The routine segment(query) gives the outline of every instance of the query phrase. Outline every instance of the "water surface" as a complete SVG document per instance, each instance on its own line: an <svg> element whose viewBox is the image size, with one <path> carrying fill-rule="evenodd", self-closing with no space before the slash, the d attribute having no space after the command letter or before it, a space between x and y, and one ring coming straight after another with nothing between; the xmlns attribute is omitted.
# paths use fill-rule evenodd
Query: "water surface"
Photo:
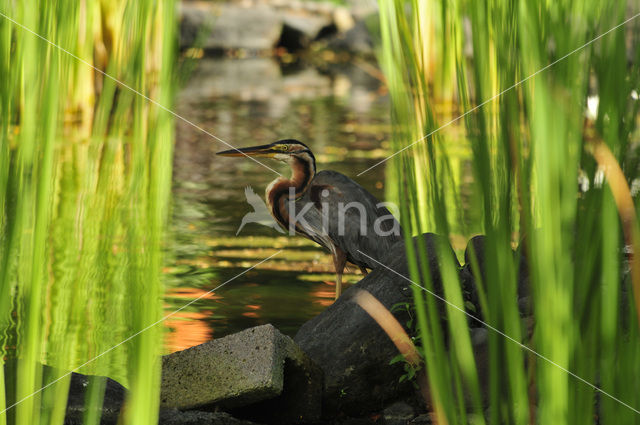
<svg viewBox="0 0 640 425"><path fill-rule="evenodd" d="M168 321L167 350L175 351L258 324L271 323L287 334L293 335L302 324L333 302L334 278L332 260L318 245L301 237L283 236L274 229L256 224L247 224L236 237L242 217L254 209L246 202L244 190L248 185L263 199L266 186L278 175L249 159L216 157L215 152L229 147L186 123L178 122L174 166L174 206L169 265L165 269L170 288L165 298L166 312L171 311L227 281L224 287L204 297ZM269 143L283 138L296 138L308 145L316 156L318 170L332 169L350 176L380 199L384 199L384 166L380 166L358 178L356 174L372 165L385 155L389 135L388 100L381 82L357 65L347 65L324 72L305 66L285 70L268 57L241 60L219 59L203 59L179 95L177 111L195 124L237 147ZM274 258L239 277L233 278L279 249L284 250ZM261 159L268 166L284 174L289 174L288 166L273 160ZM346 282L360 280L355 270L351 270Z"/></svg>

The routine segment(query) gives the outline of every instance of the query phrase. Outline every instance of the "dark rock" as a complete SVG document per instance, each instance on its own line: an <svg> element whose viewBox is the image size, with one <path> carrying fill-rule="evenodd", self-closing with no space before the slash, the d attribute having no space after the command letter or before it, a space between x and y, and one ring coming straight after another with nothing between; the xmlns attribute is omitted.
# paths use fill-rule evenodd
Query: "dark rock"
<svg viewBox="0 0 640 425"><path fill-rule="evenodd" d="M459 272L459 277L467 311L477 320L470 318L469 323L471 327L476 327L481 326L481 322L484 318L480 305L477 287L474 275L474 270L482 277L483 281L486 279L485 266L485 251L486 237L483 235L479 235L470 239L464 253L465 264ZM473 269L473 264L477 264L478 270Z"/></svg>
<svg viewBox="0 0 640 425"><path fill-rule="evenodd" d="M320 419L322 407L322 384L323 374L321 369L308 358L304 356L302 365L286 358L284 365L284 381L282 393L278 397L238 408L230 410L232 414L238 417L271 424L300 423L307 423Z"/></svg>
<svg viewBox="0 0 640 425"><path fill-rule="evenodd" d="M459 272L468 312L480 320L484 320L478 299L478 292L473 270L471 253L474 252L477 259L478 270L476 271L486 283L486 237L481 235L473 238L468 242L465 252L465 264ZM489 367L488 340L490 331L480 321L470 319L470 335L482 393L488 396ZM527 330L526 339L530 338L534 323L529 319L531 314L531 298L529 294L529 272L522 242L519 248L513 254L518 264L518 276L517 301L520 315Z"/></svg>
<svg viewBox="0 0 640 425"><path fill-rule="evenodd" d="M355 416L360 416L369 412L382 410L388 403L412 392L412 384L405 382L400 384L399 379L404 372L402 363L388 364L398 353L396 348L386 335L369 315L351 302L350 297L358 288L368 291L390 310L400 303L413 304L411 282L401 276L408 276L406 255L403 242L398 242L390 251L385 263L389 268L381 267L372 271L354 287L350 288L332 305L319 315L304 324L294 339L300 346L324 371L325 378L323 415L330 417L340 412ZM438 247L443 247L446 254L450 255L458 266L457 260L447 239L430 233L421 236L427 245L428 266L432 272L433 284L436 293L442 294L437 255ZM402 309L393 313L403 326L409 319L408 311Z"/></svg>
<svg viewBox="0 0 640 425"><path fill-rule="evenodd" d="M85 398L91 382L95 385L100 385L100 380L105 380L104 395L103 403L101 408L102 414L100 424L105 425L116 424L126 396L126 389L117 382L109 378L100 376L84 375L76 373L72 373L69 390L65 419L64 424L67 425L84 424L83 418L86 410L85 403Z"/></svg>
<svg viewBox="0 0 640 425"><path fill-rule="evenodd" d="M428 414L423 414L418 416L409 422L407 423L410 425L432 425L434 422L432 420L431 414L426 413Z"/></svg>
<svg viewBox="0 0 640 425"><path fill-rule="evenodd" d="M358 418L350 417L346 417L337 419L333 419L323 423L334 425L378 425L380 424L378 416L374 415L371 417L362 417Z"/></svg>
<svg viewBox="0 0 640 425"><path fill-rule="evenodd" d="M293 51L308 47L311 41L321 37L322 35L337 31L332 21L331 16L323 14L312 14L299 10L297 11L288 11L283 14L283 26L281 36L278 45L286 48L291 51Z"/></svg>
<svg viewBox="0 0 640 425"><path fill-rule="evenodd" d="M470 239L465 250L464 256L465 264L472 265L472 258L475 258L477 262L479 267L479 271L482 276L485 276L485 254L486 236L482 235L477 235Z"/></svg>
<svg viewBox="0 0 640 425"><path fill-rule="evenodd" d="M416 416L413 407L406 403L401 401L399 401L385 408L382 414L383 424L388 425L405 425Z"/></svg>
<svg viewBox="0 0 640 425"><path fill-rule="evenodd" d="M485 283L487 278L486 271L486 236L480 235L474 237L469 241L465 250L465 264L460 271L460 280L469 310L477 319L484 320L480 307L472 260L472 251L476 257L478 268L477 272ZM529 272L524 242L521 242L519 247L514 253L518 266L518 276L517 291L519 312L522 317L530 317L532 310L530 293ZM480 326L480 322L471 320L471 326Z"/></svg>
<svg viewBox="0 0 640 425"><path fill-rule="evenodd" d="M472 272L471 264L466 264L459 270L459 277L464 300L466 305L465 306L467 311L473 318L469 317L469 323L471 327L481 326L484 319L483 313L480 307L480 303L475 278Z"/></svg>
<svg viewBox="0 0 640 425"><path fill-rule="evenodd" d="M49 396L54 396L54 392L61 391L65 388L65 380L68 379L68 394L64 425L82 425L84 422L83 418L85 414L85 399L90 388L99 393L104 393L100 397L104 401L97 408L101 410L100 419L100 425L116 425L128 391L120 384L114 380L103 376L87 375L76 373L71 373L69 378L69 372L55 367L38 363L34 366L41 369L43 383L48 384L55 383L48 387L39 395L44 399L52 400ZM11 358L5 360L4 367L5 402L7 406L11 406L18 402L16 395L18 360ZM7 423L15 423L15 409L9 408L7 412Z"/></svg>
<svg viewBox="0 0 640 425"><path fill-rule="evenodd" d="M268 422L276 415L282 423L319 419L321 407L322 372L296 345L290 338L283 335L271 325L263 325L199 345L164 357L162 371L161 407L185 409L216 405L231 409L243 406L242 413L245 418L259 417ZM269 402L258 403L264 400Z"/></svg>
<svg viewBox="0 0 640 425"><path fill-rule="evenodd" d="M490 376L489 372L490 368L489 347L489 340L488 329L482 327L470 328L470 337L480 386L480 391L484 396L488 397L489 393L489 380Z"/></svg>
<svg viewBox="0 0 640 425"><path fill-rule="evenodd" d="M175 409L161 409L159 417L158 425L253 425L257 423L234 418L233 416L225 412L184 411L182 411Z"/></svg>
<svg viewBox="0 0 640 425"><path fill-rule="evenodd" d="M374 43L367 27L364 21L357 21L353 27L344 33L338 33L328 42L327 47L332 50L341 51L366 55L373 55L374 51Z"/></svg>
<svg viewBox="0 0 640 425"><path fill-rule="evenodd" d="M283 15L284 25L296 30L303 34L310 40L317 38L323 28L333 25L331 17L327 15L303 13L288 12Z"/></svg>

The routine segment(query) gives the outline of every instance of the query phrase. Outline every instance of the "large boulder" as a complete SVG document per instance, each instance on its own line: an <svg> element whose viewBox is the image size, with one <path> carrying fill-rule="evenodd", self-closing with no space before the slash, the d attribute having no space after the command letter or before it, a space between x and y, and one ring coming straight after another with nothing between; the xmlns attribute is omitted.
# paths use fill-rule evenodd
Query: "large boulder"
<svg viewBox="0 0 640 425"><path fill-rule="evenodd" d="M466 247L464 256L465 262L459 273L462 289L468 302L467 309L469 313L483 322L485 318L480 306L476 276L481 278L485 287L487 286L487 237L483 235L477 235L470 239ZM485 327L484 323L477 320L470 320L470 333L472 346L482 392L485 396L489 394L489 334L490 330ZM513 255L518 264L517 301L521 318L524 320L529 333L526 338L530 337L533 323L530 319L531 309L529 291L529 273L526 258L523 251L523 243Z"/></svg>
<svg viewBox="0 0 640 425"><path fill-rule="evenodd" d="M387 404L413 391L410 383L398 381L404 373L403 365L399 363L391 365L390 361L399 354L396 347L371 317L351 301L351 296L358 289L367 290L388 309L393 311L395 316L404 327L410 319L407 309L393 308L402 305L413 305L411 282L404 278L409 276L404 243L400 241L392 247L387 258L383 262L387 267L382 266L372 271L355 286L350 288L332 305L320 314L303 325L295 337L295 341L324 371L325 377L323 414L329 417L340 412L355 416L382 410ZM442 294L442 287L439 270L438 251L451 256L455 264L459 266L454 253L447 239L430 233L422 235L427 247L428 265L432 275L435 292Z"/></svg>
<svg viewBox="0 0 640 425"><path fill-rule="evenodd" d="M271 325L262 325L165 356L162 367L161 407L185 409L216 406L236 412L244 418L253 419L259 418L261 422L274 422L283 423L319 419L321 410L322 372L296 345L289 337L283 335Z"/></svg>
<svg viewBox="0 0 640 425"><path fill-rule="evenodd" d="M471 313L480 320L484 320L479 301L478 296L477 284L475 276L480 276L486 288L487 271L486 261L487 238L483 235L477 235L470 239L465 250L465 263L460 272L460 279L463 291L470 301L473 307ZM513 254L518 267L517 286L517 299L520 315L525 318L531 316L531 300L528 265L524 249L525 243L521 242L519 247ZM482 324L472 320L472 326L481 326ZM474 270L474 264L477 264L478 269Z"/></svg>

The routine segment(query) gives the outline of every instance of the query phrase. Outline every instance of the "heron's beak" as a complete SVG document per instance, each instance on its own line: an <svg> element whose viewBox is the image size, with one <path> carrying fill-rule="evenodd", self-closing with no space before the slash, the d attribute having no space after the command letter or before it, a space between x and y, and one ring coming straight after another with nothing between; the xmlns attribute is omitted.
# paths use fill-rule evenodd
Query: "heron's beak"
<svg viewBox="0 0 640 425"><path fill-rule="evenodd" d="M236 148L215 153L216 155L232 157L248 156L259 157L273 157L277 153L272 145L262 145L258 146L241 148Z"/></svg>

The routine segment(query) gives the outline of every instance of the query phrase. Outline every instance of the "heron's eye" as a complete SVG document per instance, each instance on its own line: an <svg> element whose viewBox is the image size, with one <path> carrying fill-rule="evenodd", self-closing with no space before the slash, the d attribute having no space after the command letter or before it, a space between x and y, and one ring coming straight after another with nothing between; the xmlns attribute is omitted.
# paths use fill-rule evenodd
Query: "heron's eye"
<svg viewBox="0 0 640 425"><path fill-rule="evenodd" d="M282 149L283 151L287 151L289 148L289 146L287 145L282 145Z"/></svg>

